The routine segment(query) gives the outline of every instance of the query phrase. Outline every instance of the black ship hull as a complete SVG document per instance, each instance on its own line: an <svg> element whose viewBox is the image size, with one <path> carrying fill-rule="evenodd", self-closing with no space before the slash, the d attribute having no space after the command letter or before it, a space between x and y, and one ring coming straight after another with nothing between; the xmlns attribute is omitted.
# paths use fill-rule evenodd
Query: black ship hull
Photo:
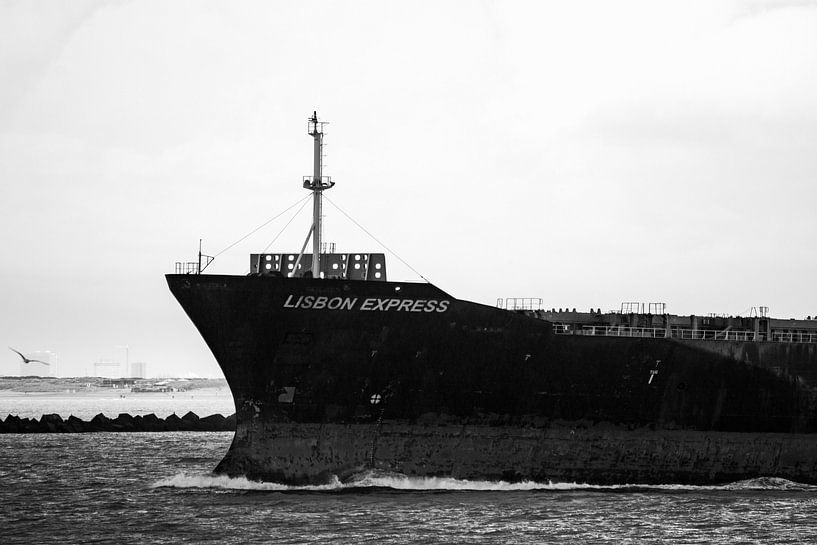
<svg viewBox="0 0 817 545"><path fill-rule="evenodd" d="M551 323L527 315L459 300L428 284L259 276L167 275L168 285L218 360L235 398L238 431L217 472L288 483L323 482L369 469L382 469L410 475L482 479L575 481L593 483L714 483L761 476L775 476L817 484L817 398L813 384L793 371L817 366L816 346L726 341L684 341L673 339L555 335Z"/></svg>

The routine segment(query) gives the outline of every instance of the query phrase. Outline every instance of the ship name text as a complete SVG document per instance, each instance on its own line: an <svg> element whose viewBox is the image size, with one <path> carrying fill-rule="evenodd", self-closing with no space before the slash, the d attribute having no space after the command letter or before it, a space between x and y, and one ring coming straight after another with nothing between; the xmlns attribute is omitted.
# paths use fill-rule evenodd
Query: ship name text
<svg viewBox="0 0 817 545"><path fill-rule="evenodd" d="M368 298L362 299L355 297L334 297L309 295L305 296L298 296L290 294L284 303L283 308L299 309L328 310L391 311L416 312L447 312L450 300L390 298Z"/></svg>

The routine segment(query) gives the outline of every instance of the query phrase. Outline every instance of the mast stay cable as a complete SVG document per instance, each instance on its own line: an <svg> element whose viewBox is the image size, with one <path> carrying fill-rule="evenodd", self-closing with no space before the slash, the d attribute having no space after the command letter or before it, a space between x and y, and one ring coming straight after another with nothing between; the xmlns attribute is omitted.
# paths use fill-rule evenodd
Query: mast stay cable
<svg viewBox="0 0 817 545"><path fill-rule="evenodd" d="M324 197L330 204L344 215L348 219L386 250L427 283L432 284L429 280L392 250L378 239L364 227L343 210L328 197L324 195Z"/></svg>
<svg viewBox="0 0 817 545"><path fill-rule="evenodd" d="M301 206L289 220L275 236L263 250L261 253L267 253L267 251L275 242L287 228L292 222L301 212L306 205L310 195L307 195L302 201Z"/></svg>
<svg viewBox="0 0 817 545"><path fill-rule="evenodd" d="M306 205L310 196L308 194L302 201L301 206L282 228L272 239L262 251L259 255L259 261L257 264L258 270L260 270L260 259L261 254L266 254L268 250L283 233L296 217L301 213L303 209ZM247 274L250 272L250 268L244 273ZM310 233L312 232L310 229Z"/></svg>
<svg viewBox="0 0 817 545"><path fill-rule="evenodd" d="M214 255L213 258L217 257L230 249L278 218L299 204L304 202L311 197L311 195L307 195L288 207L278 214L271 218L248 233L225 248Z"/></svg>

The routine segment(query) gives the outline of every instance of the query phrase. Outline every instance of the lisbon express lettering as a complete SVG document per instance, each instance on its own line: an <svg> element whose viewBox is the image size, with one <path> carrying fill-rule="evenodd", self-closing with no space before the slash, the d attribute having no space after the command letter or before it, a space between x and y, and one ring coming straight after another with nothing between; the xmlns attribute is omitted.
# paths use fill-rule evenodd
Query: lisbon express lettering
<svg viewBox="0 0 817 545"><path fill-rule="evenodd" d="M450 300L387 298L369 298L361 299L354 297L333 297L308 295L304 296L289 295L283 305L284 308L300 309L329 310L389 311L408 312L447 312Z"/></svg>

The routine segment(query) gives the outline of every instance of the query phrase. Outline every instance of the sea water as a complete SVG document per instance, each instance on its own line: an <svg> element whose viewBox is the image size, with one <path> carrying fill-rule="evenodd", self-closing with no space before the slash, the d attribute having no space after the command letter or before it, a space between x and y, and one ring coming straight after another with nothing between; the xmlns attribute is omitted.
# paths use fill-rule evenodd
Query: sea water
<svg viewBox="0 0 817 545"><path fill-rule="evenodd" d="M411 478L397 474L365 472L344 483L336 481L319 486L294 487L215 475L211 471L228 449L233 433L171 432L163 433L113 433L0 435L0 543L617 543L817 543L817 488L777 479L759 479L709 487L669 485L651 486L625 483L615 486L590 486L579 483L511 483L433 478Z"/></svg>

